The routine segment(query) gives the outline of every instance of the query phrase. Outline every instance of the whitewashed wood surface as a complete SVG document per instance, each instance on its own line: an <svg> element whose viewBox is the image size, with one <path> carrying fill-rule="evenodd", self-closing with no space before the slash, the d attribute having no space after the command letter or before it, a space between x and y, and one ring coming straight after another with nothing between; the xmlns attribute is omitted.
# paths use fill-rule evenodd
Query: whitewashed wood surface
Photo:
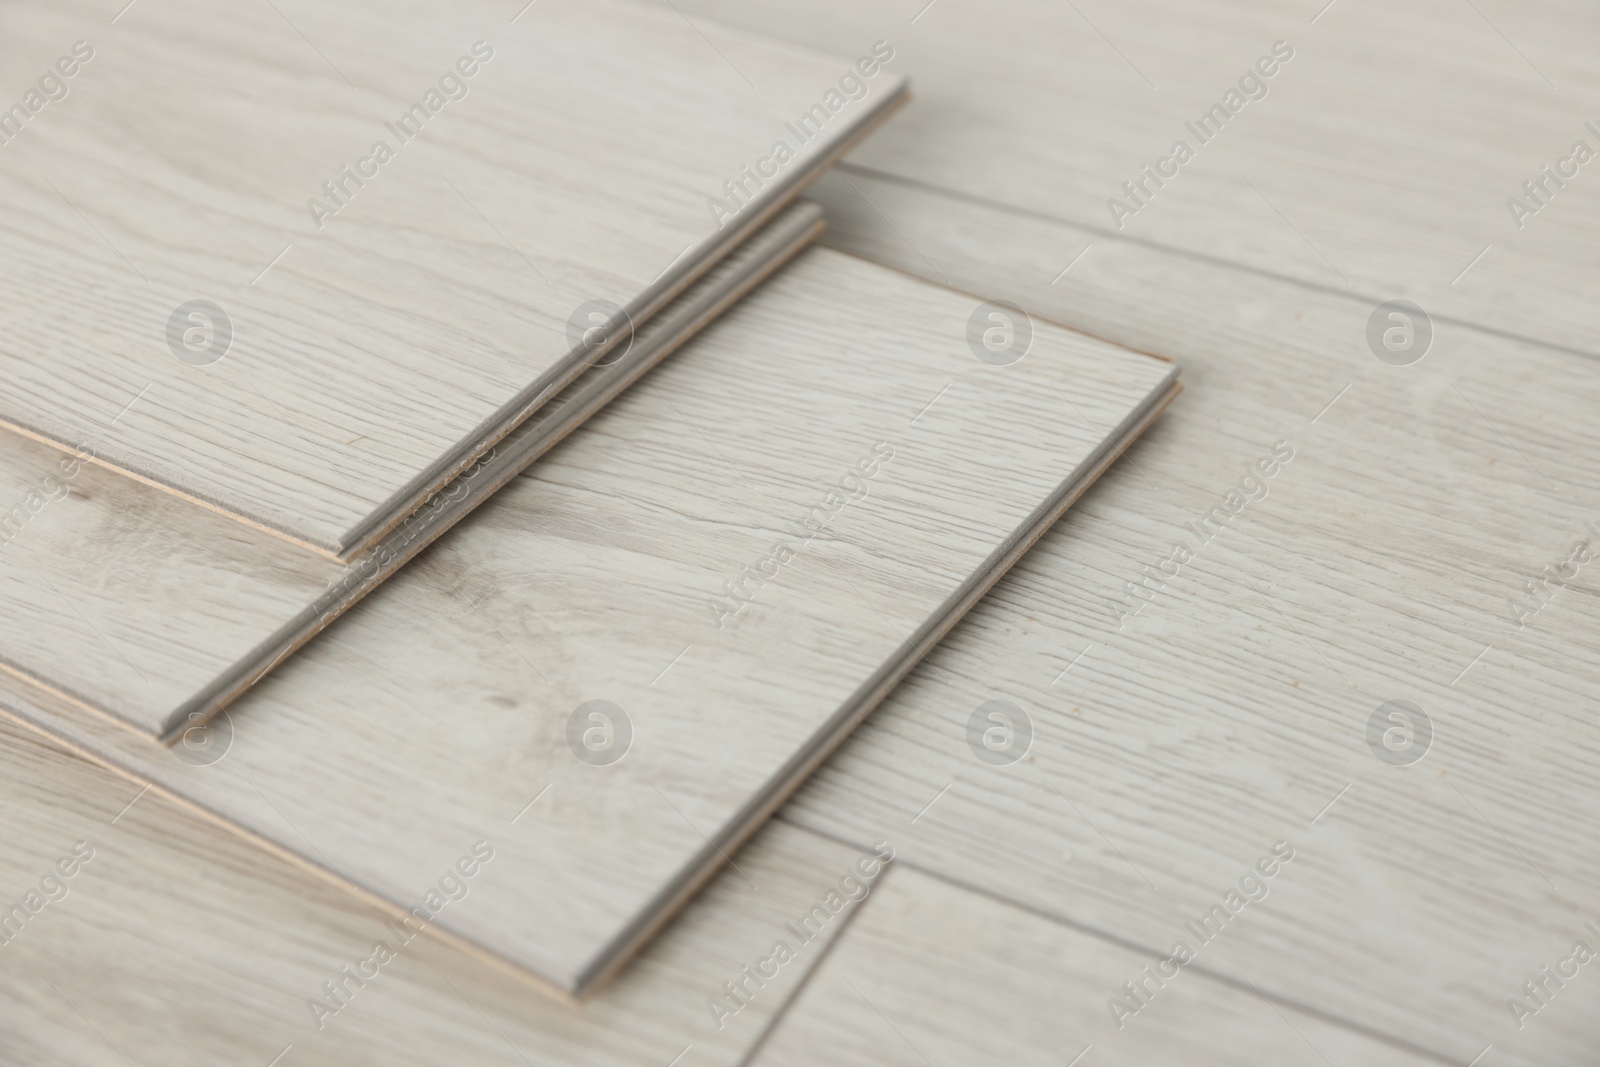
<svg viewBox="0 0 1600 1067"><path fill-rule="evenodd" d="M891 41L917 86L918 104L851 158L864 166L999 205L1085 226L1084 241L1118 237L1371 300L1412 298L1436 315L1522 334L1596 355L1591 294L1600 283L1600 168L1568 162L1569 178L1547 183L1536 216L1515 219L1506 202L1514 196L1533 206L1522 186L1561 165L1581 139L1600 161L1600 72L1590 58L1600 41L1600 18L1581 1L1405 0L1377 5L1324 0L1221 0L1195 5L1162 0L961 3L889 0L673 0L683 11L817 48L846 51L880 37ZM1231 92L1236 112L1204 144L1188 127ZM1195 154L1159 187L1145 176L1182 139ZM1134 206L1122 184L1144 180L1143 206L1117 226L1107 203L1114 196ZM1272 75L1244 88L1263 97L1248 100L1238 83L1265 57ZM1277 41L1294 53L1286 64L1273 57Z"/></svg>
<svg viewBox="0 0 1600 1067"><path fill-rule="evenodd" d="M1273 1004L1247 985L1225 982L1204 971L1204 945L1188 965L1169 964L1164 980L1150 956L898 863L863 903L844 937L807 981L750 1062L755 1067L819 1064L1008 1064L1058 1067L1070 1063L1133 1067L1268 1064L1299 1067L1420 1067L1433 1058L1389 1045L1306 1012ZM1123 982L1143 983L1146 998L1136 1013L1112 1015L1107 1001L1140 1004L1123 990Z"/></svg>
<svg viewBox="0 0 1600 1067"><path fill-rule="evenodd" d="M1585 566L1519 629L1513 607L1543 570L1597 534L1600 381L1590 360L1538 343L1438 325L1432 351L1411 367L1380 363L1364 340L1371 306L1242 270L1206 269L1132 242L1103 243L1051 285L1089 238L1081 231L854 174L820 188L834 241L911 269L938 270L1120 342L1174 355L1190 384L1183 399L892 696L787 809L790 818L851 840L888 837L916 864L1154 952L1235 880L1264 843L1287 837L1303 854L1254 923L1218 944L1207 965L1286 1004L1313 1008L1456 1062L1551 1064L1583 1063L1596 1044L1600 986L1583 975L1520 1027L1507 1002L1591 934L1600 867L1586 841L1600 815L1592 710L1600 693L1594 575ZM1146 566L1156 569L1282 439L1296 456L1120 630L1112 607ZM973 709L996 697L1020 704L1036 730L1029 759L1004 769L976 761L964 736ZM1389 700L1414 701L1433 721L1432 750L1414 766L1386 766L1367 745L1368 719Z"/></svg>
<svg viewBox="0 0 1600 1067"><path fill-rule="evenodd" d="M1532 1016L1524 986L1593 935L1595 786L1594 576L1544 586L1545 605L1518 627L1545 575L1598 525L1594 457L1594 191L1588 164L1518 230L1506 201L1581 139L1595 149L1594 12L1569 4L1076 4L1069 8L705 3L684 8L824 48L891 33L918 85L918 103L821 190L836 242L911 270L1000 294L1099 335L1180 358L1191 386L1185 399L828 767L789 815L849 836L904 829L907 853L945 876L1069 918L1097 934L1156 951L1267 837L1299 824L1310 882L1274 897L1261 925L1217 947L1213 965L1277 998L1426 1049L1441 1062L1572 1064L1592 1061L1599 994L1585 971ZM1279 38L1298 54L1239 116L1119 231L1104 203ZM1106 607L1146 565L1153 569L1281 434L1300 457L1121 632ZM1026 705L1040 734L1034 761L998 774L976 763L962 741L967 715L999 689ZM1376 304L1398 297L1420 302L1437 328L1431 353L1411 368L1380 364L1364 336ZM1366 748L1366 720L1389 699L1415 700L1434 720L1433 751L1414 767L1386 767ZM1228 1046L1200 1031L1198 1050ZM967 678L959 698L940 681Z"/></svg>
<svg viewBox="0 0 1600 1067"><path fill-rule="evenodd" d="M0 421L66 448L88 440L101 461L332 555L353 553L400 518L584 366L568 323L587 301L606 300L643 322L902 98L905 79L873 58L863 79L855 55L831 57L617 0L549 0L522 8L407 0L404 4L275 5L176 0L107 13L101 4L8 5L0 13L0 63L21 109L0 146L0 194L5 200ZM223 317L232 339L218 363L192 366L167 337L178 308L200 298L219 306L202 359L218 355ZM709 208L728 181L745 180L749 205L730 216ZM421 133L402 138L394 124L420 99ZM815 105L822 115L804 141L787 127ZM312 208L316 199L343 204L331 218Z"/></svg>
<svg viewBox="0 0 1600 1067"><path fill-rule="evenodd" d="M1063 1063L1090 1041L1098 1061L1204 1063L1209 1048L1256 1054L1252 1062L1314 1063L1301 1039L1335 1063L1424 1063L1290 1007L1275 1019L1266 1004L1194 967L1160 994L1161 1015L1147 1008L1116 1033L1100 1017L1105 981L1135 978L1144 960L1136 953L988 897L949 886L901 864L883 870L871 857L778 820L739 854L740 871L726 870L617 981L582 1007L557 1004L423 936L404 944L372 909L116 777L0 721L0 800L12 829L0 861L0 886L19 902L76 849L92 858L45 887L55 898L10 930L0 948L0 990L13 1008L0 1017L7 1055L21 1062L80 1064L259 1062L294 1064L438 1063L720 1064L789 1062L911 1063L909 1046L943 1064L956 1054L987 1063L998 1050L1017 1062ZM308 1002L329 999L322 986L370 957L379 939L397 952L330 1014L313 1013ZM1018 965L996 975L969 965L998 951ZM729 1012L725 983L743 982L742 1005ZM477 888L469 879L460 906L472 906ZM780 941L795 957L772 965ZM493 877L493 858L473 879ZM768 973L757 985L744 968ZM814 932L795 929L809 915Z"/></svg>
<svg viewBox="0 0 1600 1067"><path fill-rule="evenodd" d="M0 518L5 536L0 552L0 665L149 738L169 741L196 728L388 577L646 370L809 242L821 227L820 208L802 202L788 208L716 265L636 331L626 348L585 371L419 513L356 563L340 564L159 490L15 434L0 436Z"/></svg>
<svg viewBox="0 0 1600 1067"><path fill-rule="evenodd" d="M421 1064L626 1065L736 1066L853 914L856 906L840 907L806 944L786 929L839 890L840 879L875 869L882 878L874 857L778 823L740 853L739 867L758 889L730 868L615 982L583 1006L561 1004L424 936L404 942L376 910L199 819L6 723L0 723L0 804L9 826L0 859L0 902L9 909L48 876L51 899L0 937L0 1056L5 1062L102 1067L153 1064L361 1065ZM451 908L472 909L498 874L498 855L479 867ZM736 980L753 993L738 1011L714 1016L706 1004ZM795 953L757 988L743 973L770 958L779 940ZM308 1002L329 999L323 983L343 980L348 994L337 1012L314 1013ZM93 857L62 879L55 864L81 843ZM387 964L363 966L380 940L396 954Z"/></svg>
<svg viewBox="0 0 1600 1067"><path fill-rule="evenodd" d="M883 686L958 614L975 581L993 580L1024 537L1131 426L1168 397L1177 370L1169 363L1037 321L1027 356L1005 367L979 360L966 337L980 300L832 250L809 250L722 317L213 722L211 758L193 763L73 709L40 702L30 714L85 749L388 906L404 908L467 837L502 836L500 883L483 887L480 907L439 918L436 929L565 991L585 991L625 959L790 788L797 771L879 698ZM582 704L612 701L632 724L631 749L612 734L620 762L588 766L569 747L570 723L592 727ZM738 581L749 603L735 615L712 607ZM794 533L809 513L814 534Z"/></svg>
<svg viewBox="0 0 1600 1067"><path fill-rule="evenodd" d="M1594 587L1585 569L1517 632L1510 601L1595 524L1592 363L1559 349L1592 352L1589 171L1505 242L1471 228L1480 216L1504 226L1505 198L1570 142L1592 79L1593 17L1560 4L1216 6L1082 4L1051 14L938 3L896 9L891 35L918 83L918 104L823 189L836 241L890 263L1013 299L1102 336L1179 357L1190 386L1185 398L833 762L786 817L864 842L887 828L910 863L1004 901L981 922L1015 929L1014 904L1093 938L1071 947L1089 962L1120 943L1156 963L1181 925L1215 902L1274 838L1292 829L1300 852L1263 900L1198 961L1221 984L1259 987L1284 1014L1261 1012L1260 1030L1292 1018L1333 1062L1381 1055L1350 1037L1317 1031L1318 1019L1442 1063L1575 1065L1592 1061L1600 1012L1589 966L1519 1031L1505 1003L1568 952L1594 914ZM1103 222L1104 198L1281 34L1307 59L1336 44L1308 106L1283 77L1226 132L1249 144L1233 157L1214 144L1119 235ZM1105 602L1224 496L1281 432L1298 450L1269 489L1120 632ZM1037 730L1033 759L1003 770L978 763L964 738L972 706L1012 681ZM1241 1017L1192 1011L1174 987L1128 1024L1159 1035L1183 1024L1173 1062L1224 1061L1262 1035L1209 1024ZM1363 336L1374 303L1409 296L1436 313L1435 350L1410 369L1377 365ZM811 45L848 51L875 32L827 7L762 4L713 12ZM1434 718L1434 750L1413 767L1382 766L1366 746L1365 725L1377 702L1413 698ZM973 945L946 1013L1022 985L1017 972ZM849 1035L822 1035L826 1022L855 1026L854 1009L835 1012L826 971L816 1001L787 1021L849 1063ZM1078 1055L1024 1017L1015 1033L970 1025L1017 1058ZM1153 39L1164 63L1139 63L1174 97L1150 93L1167 118L1143 117L1125 89L1144 84L1120 56ZM914 989L938 961L902 953L872 973ZM937 169L959 197L874 181L873 170L931 183ZM765 1055L808 1050L779 1023ZM1545 108L1543 83L1520 49L1562 88L1558 107ZM901 1054L887 1038L860 1058L873 1063ZM1251 161L1258 157L1295 192L1289 200ZM1106 1046L1080 1059L1138 1053L1150 1046ZM1348 299L1317 248L1353 280ZM1292 105L1300 129L1265 107ZM929 1010L909 997L909 1027ZM1480 247L1494 247L1450 286Z"/></svg>

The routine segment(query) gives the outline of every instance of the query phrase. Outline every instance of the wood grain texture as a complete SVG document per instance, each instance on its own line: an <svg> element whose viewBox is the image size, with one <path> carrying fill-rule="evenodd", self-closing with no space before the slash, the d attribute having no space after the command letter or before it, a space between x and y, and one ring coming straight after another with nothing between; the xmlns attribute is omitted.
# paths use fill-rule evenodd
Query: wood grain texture
<svg viewBox="0 0 1600 1067"><path fill-rule="evenodd" d="M0 665L147 737L170 742L204 722L392 574L715 316L811 241L821 228L820 209L804 203L789 207L638 329L625 346L587 370L356 564L339 564L156 489L11 433L0 439L0 493L11 509L0 513L4 543L0 559Z"/></svg>
<svg viewBox="0 0 1600 1067"><path fill-rule="evenodd" d="M1125 435L1171 395L1173 365L1037 321L1027 356L1005 367L978 360L966 337L979 300L827 249L804 254L591 421L213 723L219 761L196 766L67 707L13 707L87 751L393 908L457 852L462 835L502 837L500 885L484 887L481 908L440 918L433 928L567 992L584 992L617 967L732 849L819 751L837 739L1038 531ZM590 765L569 746L569 730L592 727L582 704L611 701L631 723L631 746L617 763ZM728 582L747 600L735 613Z"/></svg>
<svg viewBox="0 0 1600 1067"><path fill-rule="evenodd" d="M1302 851L1257 921L1218 945L1207 964L1284 1002L1318 1009L1464 1065L1492 1044L1484 1063L1583 1063L1596 1045L1599 987L1586 972L1519 1028L1507 1002L1585 939L1600 889L1600 868L1584 842L1600 815L1593 714L1600 686L1592 649L1599 619L1591 568L1544 590L1545 605L1517 628L1529 585L1600 527L1600 441L1592 418L1600 388L1588 360L1539 344L1441 325L1429 354L1409 368L1379 362L1364 341L1371 306L1244 270L1202 269L1136 242L1106 241L1051 285L1088 238L1079 230L853 173L816 191L830 211L830 239L861 253L928 272L925 256L960 285L979 286L1123 343L1173 354L1185 366L1186 396L941 645L785 810L797 821L855 841L888 837L915 863L1154 952L1228 888L1268 843L1287 838ZM1006 769L980 763L965 741L975 707L996 697L1018 703L1035 727L1030 757ZM1412 767L1386 766L1367 745L1368 720L1389 700L1414 701L1433 721L1432 751ZM1281 439L1296 450L1253 501L1202 546L1194 529ZM1157 592L1119 628L1117 605L1149 566ZM1177 576L1159 566L1181 542L1198 550Z"/></svg>
<svg viewBox="0 0 1600 1067"><path fill-rule="evenodd" d="M0 1055L6 1062L105 1067L160 1063L181 1067L215 1064L350 1065L461 1063L662 1067L681 1055L681 1063L735 1067L849 918L837 916L803 947L784 928L818 904L866 856L786 825L774 825L740 854L739 867L759 889L730 869L615 983L582 1007L558 1004L422 935L405 943L375 910L152 795L63 752L8 723L0 723L0 804L7 816L6 848L0 854L0 900L6 908L23 899L81 841L93 858L56 882L67 894L0 932ZM788 938L797 952L735 1012L715 1017L705 1005ZM369 959L380 940L396 952L359 986L345 978L346 1006L333 1014L314 1014L307 1002L329 999L322 986ZM481 865L451 908L471 909L498 874L495 858Z"/></svg>
<svg viewBox="0 0 1600 1067"><path fill-rule="evenodd" d="M828 57L611 0L558 0L518 13L420 0L378 7L360 2L303 11L188 0L130 10L110 25L99 5L8 6L0 19L4 67L60 80L68 95L14 122L0 161L5 237L1 422L66 448L88 440L101 461L331 555L363 548L584 367L568 322L587 301L608 301L642 324L903 98L904 79L878 66L869 82L852 74L856 57ZM168 348L174 310L194 298L213 301L231 324L231 345L220 362L194 367ZM731 180L746 180L747 206L718 216L707 205ZM75 39L90 53L67 82L50 71ZM822 111L804 140L786 127L815 105ZM854 100L839 93L843 75L864 87ZM397 125L419 99L415 134ZM764 158L770 176L743 179ZM781 139L793 156L770 162Z"/></svg>
<svg viewBox="0 0 1600 1067"><path fill-rule="evenodd" d="M843 1065L1011 1064L1059 1067L1063 1064L1148 1065L1276 1064L1303 1067L1419 1067L1436 1062L1294 1009L1274 1005L1246 986L1221 981L1203 969L1204 952L1164 981L1144 976L1161 958L1108 942L1024 909L898 865L891 869L750 1061L752 1067L825 1063ZM1137 1014L1113 1014L1106 1003L1114 998L1138 1006ZM1146 983L1143 1005L1121 988L1132 980Z"/></svg>
<svg viewBox="0 0 1600 1067"><path fill-rule="evenodd" d="M1600 176L1571 160L1575 141L1600 154L1600 75L1589 58L1600 43L1600 26L1588 5L1571 0L1523 4L1411 0L1375 5L1236 0L1194 6L1154 0L1043 5L1016 0L980 5L940 4L920 13L896 1L672 0L691 16L718 19L812 47L846 51L881 36L895 42L900 67L917 80L918 104L852 160L902 178L1087 228L1055 267L1058 272L1087 241L1126 237L1198 262L1220 261L1368 300L1412 299L1438 318L1509 331L1597 356L1592 292L1600 282ZM1224 105L1232 111L1204 141L1185 125ZM1272 75L1241 91L1240 82L1264 56ZM1538 213L1515 218L1507 205L1514 195ZM1107 202L1114 196L1137 211L1114 219ZM1180 167L1170 159L1180 139L1194 152ZM1271 54L1278 40L1294 53L1285 64ZM1565 159L1567 178L1544 178ZM1523 182L1545 181L1531 201ZM1175 172L1149 179L1142 167ZM1131 198L1122 183L1144 182Z"/></svg>

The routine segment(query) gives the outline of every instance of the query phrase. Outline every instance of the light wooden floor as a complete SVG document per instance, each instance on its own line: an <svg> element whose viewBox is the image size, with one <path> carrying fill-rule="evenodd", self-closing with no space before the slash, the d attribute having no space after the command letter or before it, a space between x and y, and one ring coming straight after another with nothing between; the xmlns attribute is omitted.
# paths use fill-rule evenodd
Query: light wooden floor
<svg viewBox="0 0 1600 1067"><path fill-rule="evenodd" d="M890 841L898 856L826 952L737 1018L738 1050L696 1043L677 1062L1585 1065L1600 1049L1600 969L1584 965L1561 986L1542 976L1580 942L1600 950L1595 574L1586 565L1518 629L1526 583L1600 534L1600 346L1593 340L1600 171L1587 167L1518 230L1504 201L1579 138L1599 148L1595 15L1573 3L1012 4L675 0L690 18L712 17L846 54L881 36L913 78L916 103L817 191L844 248L1172 357L1184 365L1188 393L860 730L748 852L798 841L841 854ZM313 958L320 924L337 923L343 905L279 873L311 917L249 895L277 866L202 840L221 857L216 895L242 916L203 979L248 989L276 956ZM520 1008L509 992L480 1018L448 992L371 994L339 1018L364 1026L347 1059L429 1062L429 1041L482 1049L481 1063L521 1063L534 1037L489 1048L489 1030ZM1119 232L1103 204L1278 39L1297 50L1273 81ZM37 982L10 986L56 999L27 1047L120 1064L88 1020L156 1060L202 1027L109 999L77 1013ZM1412 299L1432 313L1436 336L1414 366L1390 366L1369 350L1368 317L1382 300ZM1005 698L1033 725L1028 756L1008 767L977 758L967 724L980 702ZM1407 767L1383 762L1368 744L1368 722L1382 703L1409 700L1434 728L1428 753ZM1160 575L1177 544L1281 442L1295 453L1177 573ZM711 991L650 1010L671 1021L655 1049L620 1048L610 1061L672 1063ZM1208 941L1195 924L1280 842L1294 848ZM17 893L84 830L63 826L6 865ZM180 943L184 926L129 888L96 921L148 915L157 941ZM1161 590L1120 626L1113 606L1148 565ZM248 1036L265 1063L281 1043L242 1021L213 1048L239 1049ZM25 786L3 795L9 821L48 823ZM747 916L710 894L681 925ZM1158 987L1153 973L1181 939L1195 958ZM1520 1021L1507 1008L1536 979L1549 1002ZM51 975L89 972L63 941ZM808 885L836 878L825 850L811 857ZM27 778L70 799L94 783Z"/></svg>
<svg viewBox="0 0 1600 1067"><path fill-rule="evenodd" d="M1519 629L1511 602L1600 523L1600 375L1593 338L1599 184L1577 176L1519 232L1504 205L1521 181L1566 153L1600 98L1581 51L1600 39L1593 16L1570 9L1337 4L1317 21L1291 5L1081 5L1046 16L1014 3L975 9L941 2L910 26L898 5L692 5L816 45L884 34L894 18L919 103L821 187L834 243L907 269L1009 297L1036 312L1181 361L1191 388L1177 407L877 713L785 812L784 819L857 842L888 837L920 875L868 906L861 925L778 1027L764 1054L781 1062L820 1042L837 1062L973 1062L986 1046L1016 1059L1095 1062L1296 1062L1270 1042L1287 1036L1306 1062L1376 1062L1375 1040L1401 1062L1586 1064L1600 1045L1600 981L1583 968L1534 1015L1514 1016L1507 1002L1582 942L1600 949L1600 863L1589 839L1600 815L1596 582L1587 566ZM1299 50L1226 132L1118 232L1102 203L1278 38ZM1222 985L1161 992L1117 1030L1106 1002L1139 974L1110 945L1154 966L1256 859L1281 839L1298 855L1191 966ZM973 760L964 732L973 708L998 697L1024 707L1036 732L1030 758L1003 769ZM1380 362L1364 337L1376 304L1402 297L1433 311L1433 349L1410 367ZM1175 576L1157 569L1279 440L1296 454ZM1392 699L1420 705L1435 729L1430 752L1410 767L1384 764L1367 745L1368 719ZM1114 605L1148 564L1161 591L1119 626ZM1056 940L1074 963L1055 978L1034 953ZM868 917L900 899L878 933ZM1162 87L1152 92L1117 49ZM1517 48L1562 87L1552 91Z"/></svg>

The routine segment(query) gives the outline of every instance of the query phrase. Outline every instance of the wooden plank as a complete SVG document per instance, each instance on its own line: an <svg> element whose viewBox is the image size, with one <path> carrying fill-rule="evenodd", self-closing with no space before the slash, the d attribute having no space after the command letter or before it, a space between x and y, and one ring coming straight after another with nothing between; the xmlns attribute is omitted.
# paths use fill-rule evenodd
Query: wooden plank
<svg viewBox="0 0 1600 1067"><path fill-rule="evenodd" d="M0 490L11 507L0 514L5 541L0 566L6 586L0 600L0 665L144 736L170 742L209 718L401 567L724 309L810 242L821 227L820 208L795 204L726 257L636 332L626 351L589 368L358 563L338 563L109 471L11 433L0 440Z"/></svg>
<svg viewBox="0 0 1600 1067"><path fill-rule="evenodd" d="M714 18L813 47L847 52L880 37L894 43L898 65L917 81L918 104L851 158L865 167L1089 228L1086 242L1127 236L1199 261L1220 261L1368 300L1412 299L1440 319L1475 323L1595 354L1596 311L1587 295L1600 283L1600 179L1572 156L1575 141L1600 154L1600 81L1589 58L1600 43L1600 25L1578 0L1550 0L1534 5L1407 0L1379 5L1228 0L1202 6L1151 0L1043 5L1016 0L981 5L789 0L672 0L692 17ZM1515 196L1538 213L1515 216L1507 204ZM1180 140L1193 152L1180 166L1172 147ZM1259 61L1272 76L1242 83ZM1212 124L1199 137L1193 128L1209 113ZM1544 181L1532 201L1523 184ZM1134 210L1112 214L1113 197ZM1131 198L1123 183L1143 185Z"/></svg>
<svg viewBox="0 0 1600 1067"><path fill-rule="evenodd" d="M740 869L759 889L730 869L615 983L581 1007L557 1003L427 937L395 930L373 909L114 776L74 758L9 723L0 723L0 801L7 813L7 844L0 856L0 897L6 908L40 892L40 908L0 929L0 990L9 1008L0 1019L0 1037L8 1061L122 1067L129 1063L334 1065L435 1063L593 1065L737 1064L849 918L836 916L803 945L785 929L873 858L790 826L774 825L740 854ZM451 909L470 910L499 875L497 855L452 883ZM768 960L779 940L793 943L794 955L756 986L742 971ZM706 1004L737 980L748 990L740 1010L713 1014ZM91 857L62 878L57 863L75 849ZM457 851L471 858L476 841L460 841ZM343 983L336 1001L323 984ZM386 960L373 949L380 941L393 955Z"/></svg>
<svg viewBox="0 0 1600 1067"><path fill-rule="evenodd" d="M569 993L590 990L628 958L1036 537L1173 394L1172 365L1035 320L1025 357L1003 365L982 344L984 301L836 252L807 251L590 422L217 720L195 764L44 699L13 711L393 910L404 907L465 836L501 835L501 883L483 888L481 908L440 918L430 929Z"/></svg>
<svg viewBox="0 0 1600 1067"><path fill-rule="evenodd" d="M1507 1006L1584 939L1600 887L1594 850L1573 847L1600 818L1596 747L1589 716L1600 682L1591 648L1597 624L1594 574L1564 563L1598 525L1600 385L1583 357L1474 330L1439 328L1426 358L1404 368L1378 360L1364 339L1372 306L1243 271L1205 270L1135 242L1109 241L1052 284L1086 239L1082 231L852 174L892 227L842 179L816 191L830 211L832 241L913 270L937 263L958 285L978 286L1120 342L1170 353L1183 362L1190 393L911 676L785 810L799 822L856 841L887 837L915 863L1156 952L1275 840L1290 839L1301 852L1259 920L1218 944L1208 964L1283 1001L1319 1009L1465 1064L1492 1044L1487 1062L1580 1063L1597 1040L1593 988L1572 982L1532 1019ZM1008 768L981 763L966 741L973 711L994 698L1015 702L1032 720L1030 756ZM1412 767L1384 763L1367 741L1373 715L1392 700L1412 701L1432 719L1432 750ZM1232 518L1213 514L1282 440L1296 451ZM1173 561L1178 543L1196 549L1191 563Z"/></svg>
<svg viewBox="0 0 1600 1067"><path fill-rule="evenodd" d="M1041 1065L1260 1064L1419 1067L1435 1058L1392 1046L1305 1012L1271 1003L1247 986L1221 981L1205 970L1203 943L1185 965L1115 944L1002 901L896 864L864 903L842 939L837 940L750 1062L754 1067L824 1063L907 1065L986 1063Z"/></svg>
<svg viewBox="0 0 1600 1067"><path fill-rule="evenodd" d="M4 132L5 260L0 422L67 449L89 441L99 461L333 556L364 550L600 354L584 346L598 300L600 321L643 323L903 100L904 80L874 59L864 79L853 57L828 57L613 0L562 0L486 18L437 0L303 12L184 0L108 16L94 3L7 7L0 28L5 69L38 72L71 95L34 112L23 106ZM69 83L51 71L75 40L82 52Z"/></svg>

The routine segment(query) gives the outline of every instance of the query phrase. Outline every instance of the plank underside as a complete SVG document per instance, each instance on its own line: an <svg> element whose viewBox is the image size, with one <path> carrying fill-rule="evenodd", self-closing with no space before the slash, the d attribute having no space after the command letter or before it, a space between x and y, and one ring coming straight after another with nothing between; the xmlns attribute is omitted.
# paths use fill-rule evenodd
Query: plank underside
<svg viewBox="0 0 1600 1067"><path fill-rule="evenodd" d="M0 315L0 423L65 449L86 446L98 461L327 555L346 555L367 545L585 367L584 329L609 317L641 325L904 98L905 79L874 61L864 79L853 56L829 57L616 0L550 0L508 22L488 21L439 0L348 4L319 11L303 36L283 11L204 0L178 0L127 12L110 31L98 5L8 6L0 15L0 66L46 72L75 39L87 42L63 102L33 116L5 147L2 288L11 295ZM222 309L194 320L183 307L198 298ZM417 98L420 132L397 125ZM863 91L841 96L841 76Z"/></svg>
<svg viewBox="0 0 1600 1067"><path fill-rule="evenodd" d="M70 707L14 707L94 755L390 906L408 907L432 870L459 852L461 839L499 834L503 881L482 891L480 907L438 919L436 930L567 992L583 992L626 956L751 827L751 816L792 784L797 766L856 720L1173 390L1173 365L1035 320L1027 356L1004 367L977 359L967 335L981 301L833 251L807 251L618 399L211 724L218 760L198 766ZM603 751L626 753L613 763L584 746L586 728Z"/></svg>
<svg viewBox="0 0 1600 1067"><path fill-rule="evenodd" d="M16 499L28 511L0 551L0 665L150 739L172 740L206 720L388 577L736 299L810 242L821 226L820 209L804 203L790 207L701 278L598 365L592 366L357 564L340 564L111 471L81 463L19 435L5 434L0 443L0 499Z"/></svg>

